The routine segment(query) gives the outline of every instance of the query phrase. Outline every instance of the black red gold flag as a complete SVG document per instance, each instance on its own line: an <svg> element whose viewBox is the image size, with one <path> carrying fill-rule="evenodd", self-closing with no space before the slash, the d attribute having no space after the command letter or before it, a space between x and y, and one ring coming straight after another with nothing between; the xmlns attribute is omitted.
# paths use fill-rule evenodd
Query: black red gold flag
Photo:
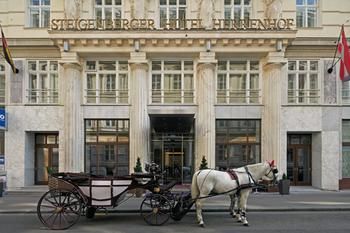
<svg viewBox="0 0 350 233"><path fill-rule="evenodd" d="M19 71L15 66L9 49L6 39L3 32L2 28L1 27L2 42L3 54L5 59L11 67L13 72L16 73L20 72Z"/></svg>

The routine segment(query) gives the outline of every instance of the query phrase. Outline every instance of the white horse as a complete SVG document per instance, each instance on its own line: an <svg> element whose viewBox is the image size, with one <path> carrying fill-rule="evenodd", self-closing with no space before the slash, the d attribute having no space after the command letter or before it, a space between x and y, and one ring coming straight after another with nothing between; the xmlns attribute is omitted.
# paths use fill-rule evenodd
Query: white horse
<svg viewBox="0 0 350 233"><path fill-rule="evenodd" d="M217 194L224 194L233 195L239 191L239 198L238 203L240 211L240 216L241 220L245 226L248 226L248 222L246 216L246 207L248 196L252 189L260 179L271 180L275 180L278 171L273 162L275 161L267 162L249 165L234 170L238 179L238 181L231 178L231 175L227 172L208 169L197 171L193 176L191 190L192 199L195 201L197 219L200 226L204 227L204 223L202 215L202 204L205 198ZM231 200L231 208L233 206Z"/></svg>

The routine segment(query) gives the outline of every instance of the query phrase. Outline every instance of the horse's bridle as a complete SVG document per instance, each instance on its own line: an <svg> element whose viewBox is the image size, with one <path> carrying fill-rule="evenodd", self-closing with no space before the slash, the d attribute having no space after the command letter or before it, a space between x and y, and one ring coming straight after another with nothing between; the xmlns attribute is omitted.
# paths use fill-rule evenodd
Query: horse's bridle
<svg viewBox="0 0 350 233"><path fill-rule="evenodd" d="M264 175L267 177L268 177L268 176L272 171L273 175L273 182L276 182L277 178L277 175L276 174L278 173L278 169L276 167L270 166L270 169L268 173Z"/></svg>

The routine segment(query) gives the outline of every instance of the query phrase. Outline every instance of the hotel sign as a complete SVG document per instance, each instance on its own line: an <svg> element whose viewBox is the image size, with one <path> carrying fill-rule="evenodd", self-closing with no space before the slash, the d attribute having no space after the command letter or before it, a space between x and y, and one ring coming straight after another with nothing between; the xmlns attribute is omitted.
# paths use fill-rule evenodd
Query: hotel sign
<svg viewBox="0 0 350 233"><path fill-rule="evenodd" d="M107 30L158 30L156 29L165 30L230 30L234 31L255 30L291 30L295 24L293 19L282 19L248 19L240 20L218 19L212 19L212 27L209 29L203 26L201 19L172 19L167 21L163 27L157 28L153 19L100 19L52 19L51 22L50 29L54 31L72 31Z"/></svg>

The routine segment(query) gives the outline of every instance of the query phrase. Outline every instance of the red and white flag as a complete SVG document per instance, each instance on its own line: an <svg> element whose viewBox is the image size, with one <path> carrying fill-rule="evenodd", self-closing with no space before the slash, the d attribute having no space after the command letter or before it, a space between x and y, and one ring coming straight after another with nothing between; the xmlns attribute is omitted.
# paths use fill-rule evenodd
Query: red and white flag
<svg viewBox="0 0 350 233"><path fill-rule="evenodd" d="M350 52L344 30L344 26L342 26L340 40L338 43L338 52L340 55L340 78L343 82L348 81L350 80Z"/></svg>

